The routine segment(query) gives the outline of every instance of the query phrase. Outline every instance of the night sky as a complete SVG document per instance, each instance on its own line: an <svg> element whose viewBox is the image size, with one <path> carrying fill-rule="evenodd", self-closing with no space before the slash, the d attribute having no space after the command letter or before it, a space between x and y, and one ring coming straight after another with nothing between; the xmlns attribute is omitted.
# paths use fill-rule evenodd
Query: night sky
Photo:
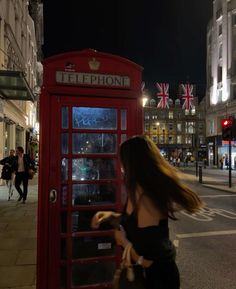
<svg viewBox="0 0 236 289"><path fill-rule="evenodd" d="M81 0L44 0L44 41L43 52L45 58L60 53L91 48L104 52L115 54L129 59L144 67L143 78L151 94L156 93L155 82L169 82L172 88L179 84L187 81L196 85L196 93L200 98L205 94L206 76L206 34L207 24L212 16L212 0L138 0L134 1L128 0L111 1Z"/></svg>

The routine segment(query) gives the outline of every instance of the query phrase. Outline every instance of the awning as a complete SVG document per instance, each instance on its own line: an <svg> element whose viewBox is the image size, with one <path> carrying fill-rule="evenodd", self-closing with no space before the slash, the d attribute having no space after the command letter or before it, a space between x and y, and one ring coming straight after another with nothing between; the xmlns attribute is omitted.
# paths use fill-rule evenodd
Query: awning
<svg viewBox="0 0 236 289"><path fill-rule="evenodd" d="M22 100L35 101L35 96L33 92L29 86L23 72L19 71L0 70L0 97L11 100Z"/></svg>

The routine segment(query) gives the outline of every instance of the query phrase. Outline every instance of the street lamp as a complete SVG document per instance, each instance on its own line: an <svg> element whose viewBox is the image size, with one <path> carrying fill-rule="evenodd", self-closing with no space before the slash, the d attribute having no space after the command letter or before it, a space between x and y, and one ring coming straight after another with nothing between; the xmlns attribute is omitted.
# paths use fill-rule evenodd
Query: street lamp
<svg viewBox="0 0 236 289"><path fill-rule="evenodd" d="M146 106L148 99L147 97L143 97L142 99L142 103L143 107Z"/></svg>
<svg viewBox="0 0 236 289"><path fill-rule="evenodd" d="M160 131L159 133L160 123L158 122L156 123L157 127L157 144L160 144Z"/></svg>

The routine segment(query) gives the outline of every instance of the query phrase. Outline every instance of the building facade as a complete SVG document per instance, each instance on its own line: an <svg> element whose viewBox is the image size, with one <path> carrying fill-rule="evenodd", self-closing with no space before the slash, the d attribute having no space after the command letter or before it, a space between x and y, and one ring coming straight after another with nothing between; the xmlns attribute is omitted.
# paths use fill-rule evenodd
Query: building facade
<svg viewBox="0 0 236 289"><path fill-rule="evenodd" d="M182 162L186 160L191 161L198 160L202 160L206 158L205 149L205 109L204 100L199 106L198 103L197 98L194 98L194 107L189 110L183 109L181 103L181 99L174 99L176 100L169 99L169 108L157 108L157 100L152 99L145 104L144 109L144 129L146 134L156 143L164 157L169 160L179 158Z"/></svg>
<svg viewBox="0 0 236 289"><path fill-rule="evenodd" d="M208 152L208 156L210 164L215 166L219 166L219 161L223 156L226 160L228 157L228 148L229 146L227 142L222 141L222 135L221 120L225 118L236 118L236 0L215 0L213 3L213 17L208 25L207 32L207 78L206 101L206 136ZM236 150L235 143L233 143L232 150L232 163L234 163L234 159L236 159Z"/></svg>
<svg viewBox="0 0 236 289"><path fill-rule="evenodd" d="M21 0L1 0L0 3L0 160L8 154L9 150L18 146L23 146L27 151L27 144L34 133L37 126L37 104L35 90L39 85L40 74L41 74L39 59L37 56L38 50L34 22L30 14L29 7L31 1ZM37 5L37 0L32 2Z"/></svg>

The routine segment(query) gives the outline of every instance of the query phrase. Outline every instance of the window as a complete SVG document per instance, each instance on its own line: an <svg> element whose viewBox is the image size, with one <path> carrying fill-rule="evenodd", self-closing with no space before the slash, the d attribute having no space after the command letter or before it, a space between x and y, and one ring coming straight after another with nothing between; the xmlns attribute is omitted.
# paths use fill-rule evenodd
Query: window
<svg viewBox="0 0 236 289"><path fill-rule="evenodd" d="M149 120L150 118L148 114L145 114L145 120Z"/></svg>
<svg viewBox="0 0 236 289"><path fill-rule="evenodd" d="M232 14L232 25L235 26L236 24L236 14Z"/></svg>
<svg viewBox="0 0 236 289"><path fill-rule="evenodd" d="M217 11L216 12L216 19L219 19L222 15L222 7L219 7ZM221 24L222 23L218 24L221 25Z"/></svg>
<svg viewBox="0 0 236 289"><path fill-rule="evenodd" d="M164 135L160 135L160 139L159 137L160 141L160 144L164 144L165 142L165 136Z"/></svg>
<svg viewBox="0 0 236 289"><path fill-rule="evenodd" d="M175 105L176 107L180 107L180 99L176 99L175 101Z"/></svg>
<svg viewBox="0 0 236 289"><path fill-rule="evenodd" d="M150 102L150 106L156 106L156 101L153 99L151 99Z"/></svg>
<svg viewBox="0 0 236 289"><path fill-rule="evenodd" d="M235 76L236 74L236 59L233 59L232 62L233 75Z"/></svg>
<svg viewBox="0 0 236 289"><path fill-rule="evenodd" d="M172 135L169 135L168 139L168 143L171 144L175 143L174 142L174 139Z"/></svg>
<svg viewBox="0 0 236 289"><path fill-rule="evenodd" d="M145 132L149 131L149 124L146 123L145 126Z"/></svg>
<svg viewBox="0 0 236 289"><path fill-rule="evenodd" d="M169 130L173 130L173 124L171 123L169 123Z"/></svg>
<svg viewBox="0 0 236 289"><path fill-rule="evenodd" d="M171 99L168 100L169 107L172 107L173 105L173 100Z"/></svg>
<svg viewBox="0 0 236 289"><path fill-rule="evenodd" d="M182 127L181 123L177 123L177 131L180 132L182 131Z"/></svg>
<svg viewBox="0 0 236 289"><path fill-rule="evenodd" d="M222 66L218 65L217 78L218 82L222 82Z"/></svg>
<svg viewBox="0 0 236 289"><path fill-rule="evenodd" d="M204 124L203 123L199 123L198 128L200 129L198 130L203 130L204 128Z"/></svg>
<svg viewBox="0 0 236 289"><path fill-rule="evenodd" d="M157 143L157 136L152 136L152 139L154 143Z"/></svg>
<svg viewBox="0 0 236 289"><path fill-rule="evenodd" d="M218 92L218 102L222 102L222 89L219 89Z"/></svg>
<svg viewBox="0 0 236 289"><path fill-rule="evenodd" d="M191 110L191 114L194 115L196 114L196 110L194 106Z"/></svg>
<svg viewBox="0 0 236 289"><path fill-rule="evenodd" d="M185 110L185 115L189 115L190 113L190 111L186 109Z"/></svg>
<svg viewBox="0 0 236 289"><path fill-rule="evenodd" d="M233 34L232 37L232 49L235 50L236 50L236 34Z"/></svg>
<svg viewBox="0 0 236 289"><path fill-rule="evenodd" d="M190 134L195 133L194 124L193 122L186 122L185 127L185 132L188 133L192 133Z"/></svg>
<svg viewBox="0 0 236 289"><path fill-rule="evenodd" d="M173 119L173 115L174 117L173 111L169 111L169 119Z"/></svg>
<svg viewBox="0 0 236 289"><path fill-rule="evenodd" d="M219 59L223 58L222 57L222 43L220 43L219 48Z"/></svg>
<svg viewBox="0 0 236 289"><path fill-rule="evenodd" d="M177 135L177 144L181 144L182 142L182 136L181 135Z"/></svg>
<svg viewBox="0 0 236 289"><path fill-rule="evenodd" d="M199 141L199 144L204 144L204 136L203 135L199 135L198 137Z"/></svg>
<svg viewBox="0 0 236 289"><path fill-rule="evenodd" d="M208 38L208 44L211 45L212 41L212 37L211 33L209 33Z"/></svg>
<svg viewBox="0 0 236 289"><path fill-rule="evenodd" d="M210 135L214 134L215 129L214 120L209 120L208 124L209 126L209 131Z"/></svg>
<svg viewBox="0 0 236 289"><path fill-rule="evenodd" d="M232 95L233 99L236 99L236 85L233 85L232 88Z"/></svg>
<svg viewBox="0 0 236 289"><path fill-rule="evenodd" d="M188 144L192 144L192 136L185 136L185 143Z"/></svg>
<svg viewBox="0 0 236 289"><path fill-rule="evenodd" d="M222 35L222 23L220 23L218 27L218 34L219 36Z"/></svg>

